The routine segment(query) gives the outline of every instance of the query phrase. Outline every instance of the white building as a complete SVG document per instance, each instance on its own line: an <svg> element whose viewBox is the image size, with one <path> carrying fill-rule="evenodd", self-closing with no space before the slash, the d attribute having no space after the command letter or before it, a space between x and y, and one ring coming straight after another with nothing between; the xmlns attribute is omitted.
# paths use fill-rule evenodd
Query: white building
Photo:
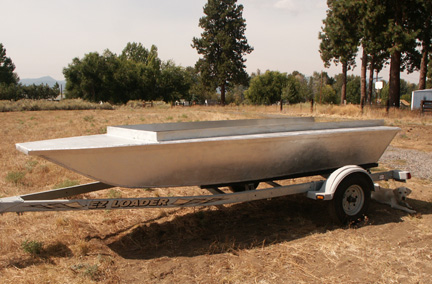
<svg viewBox="0 0 432 284"><path fill-rule="evenodd" d="M426 89L424 90L420 90L414 91L412 92L411 105L411 110L420 109L421 106L420 105L422 100L428 100L432 101L432 89Z"/></svg>

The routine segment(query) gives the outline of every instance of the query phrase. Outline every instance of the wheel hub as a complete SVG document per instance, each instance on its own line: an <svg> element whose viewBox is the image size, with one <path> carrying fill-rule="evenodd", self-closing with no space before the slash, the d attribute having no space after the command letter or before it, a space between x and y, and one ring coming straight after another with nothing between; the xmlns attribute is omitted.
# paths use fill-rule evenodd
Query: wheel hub
<svg viewBox="0 0 432 284"><path fill-rule="evenodd" d="M342 201L343 205L343 209L346 214L350 216L356 215L359 211L360 212L363 206L365 201L364 194L362 188L358 185L352 185L345 191L344 196Z"/></svg>

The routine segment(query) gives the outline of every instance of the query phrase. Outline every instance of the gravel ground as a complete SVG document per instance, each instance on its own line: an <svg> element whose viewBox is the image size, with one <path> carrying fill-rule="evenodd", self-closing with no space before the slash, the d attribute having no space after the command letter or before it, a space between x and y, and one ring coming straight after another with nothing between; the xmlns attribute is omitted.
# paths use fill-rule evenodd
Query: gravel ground
<svg viewBox="0 0 432 284"><path fill-rule="evenodd" d="M410 171L413 177L432 180L432 153L409 149L405 149L389 146L379 161L381 163L394 169L406 170Z"/></svg>

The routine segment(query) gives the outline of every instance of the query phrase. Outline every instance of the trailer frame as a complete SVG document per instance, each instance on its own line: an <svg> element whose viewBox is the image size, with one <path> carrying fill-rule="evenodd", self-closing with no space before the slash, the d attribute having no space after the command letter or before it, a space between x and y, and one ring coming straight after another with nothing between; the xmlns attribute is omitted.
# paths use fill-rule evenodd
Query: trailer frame
<svg viewBox="0 0 432 284"><path fill-rule="evenodd" d="M51 211L105 210L125 209L162 208L172 208L202 206L214 206L233 203L247 202L257 200L275 198L295 194L304 194L309 198L317 200L327 200L332 201L336 217L339 221L344 222L355 219L364 213L367 209L370 198L370 192L375 189L374 182L391 179L402 182L411 178L411 174L407 171L392 170L388 171L373 173L359 166L352 165L340 168L332 172L328 178L322 180L283 186L273 181L264 181L271 187L262 189L255 189L257 180L245 184L245 190L240 192L226 193L215 186L202 187L209 191L212 195L177 196L173 197L104 198L100 199L59 199L81 194L97 191L114 187L114 186L98 182L33 193L10 197L0 198L0 213L10 212ZM353 185L341 190L341 186L354 179L358 181ZM339 200L335 202L337 196L341 196Z"/></svg>

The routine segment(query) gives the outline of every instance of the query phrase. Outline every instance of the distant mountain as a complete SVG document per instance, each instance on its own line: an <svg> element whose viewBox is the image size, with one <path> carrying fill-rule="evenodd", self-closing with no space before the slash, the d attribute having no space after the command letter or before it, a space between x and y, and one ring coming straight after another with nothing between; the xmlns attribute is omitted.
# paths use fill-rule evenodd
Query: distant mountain
<svg viewBox="0 0 432 284"><path fill-rule="evenodd" d="M56 80L53 78L49 76L44 76L44 77L32 79L28 78L29 79L21 79L20 82L21 84L26 85L31 85L33 84L38 85L43 84L47 84L51 87L55 86L56 81L59 85L63 85L63 90L65 87L65 81L63 80Z"/></svg>

